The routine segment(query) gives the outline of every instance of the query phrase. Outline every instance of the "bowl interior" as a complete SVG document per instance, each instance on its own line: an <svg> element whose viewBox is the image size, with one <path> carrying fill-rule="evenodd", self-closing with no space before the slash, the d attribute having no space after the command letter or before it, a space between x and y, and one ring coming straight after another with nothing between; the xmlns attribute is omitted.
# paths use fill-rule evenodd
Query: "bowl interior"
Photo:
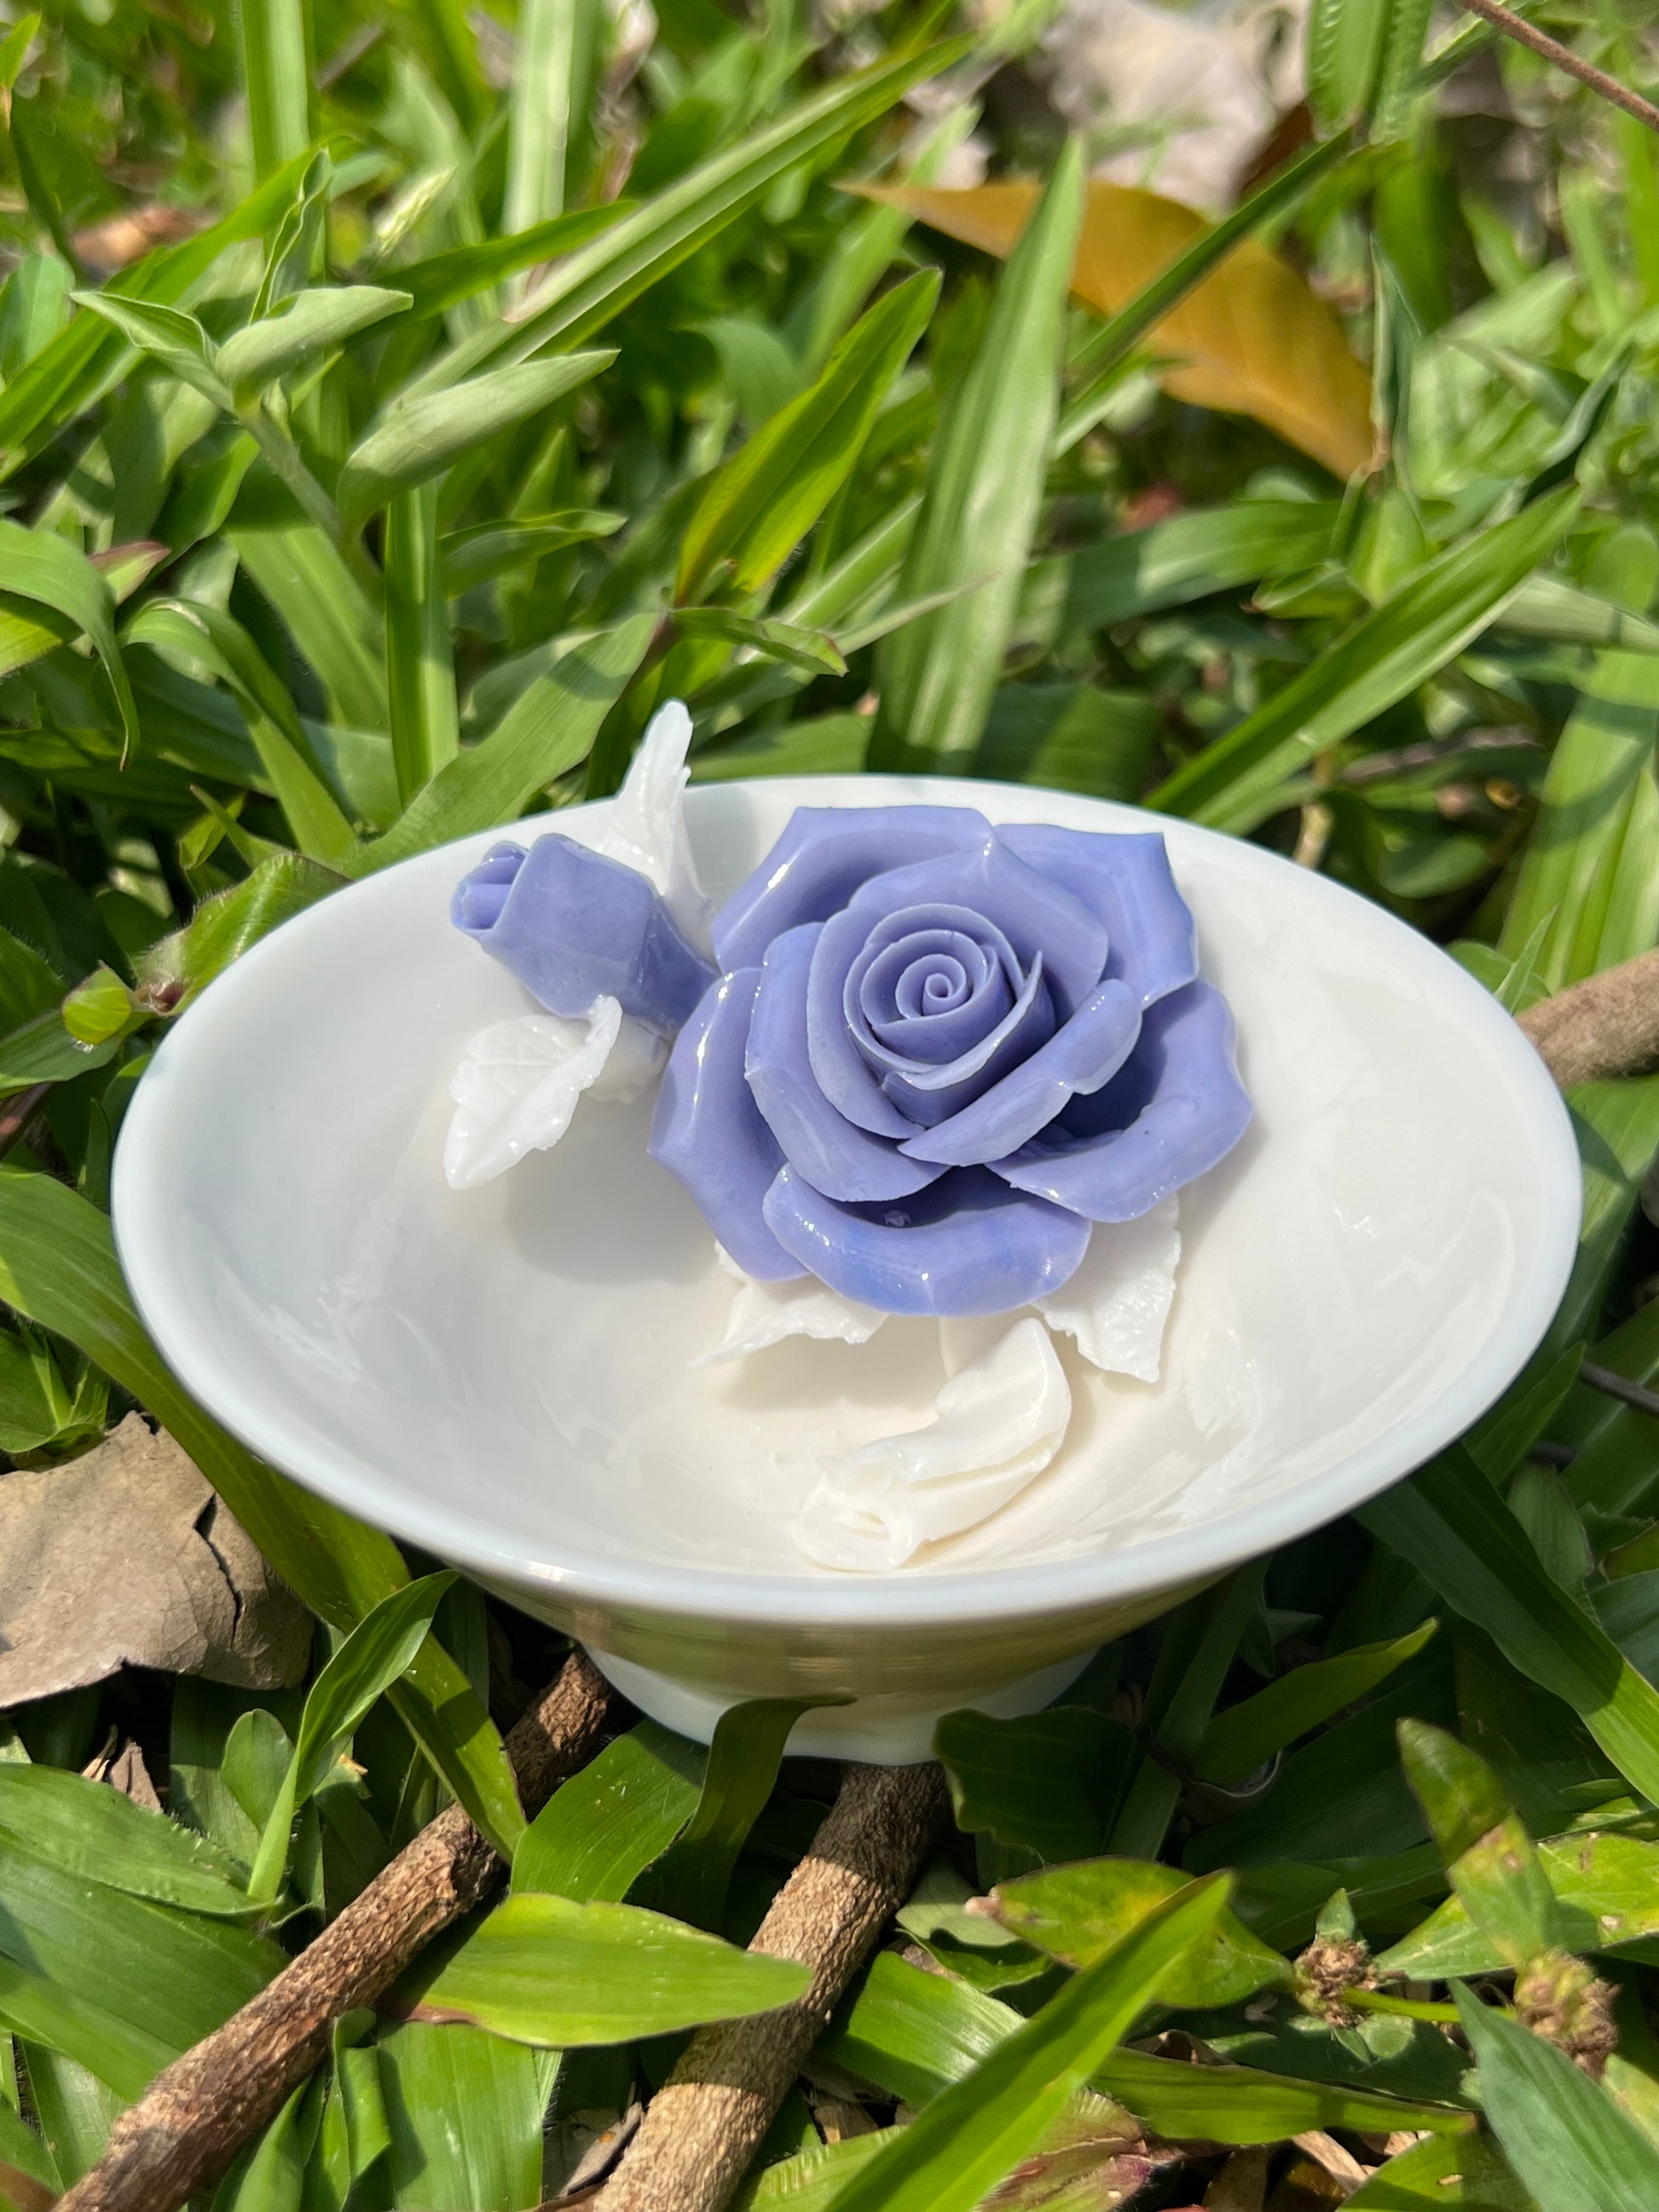
<svg viewBox="0 0 1659 2212"><path fill-rule="evenodd" d="M1524 1362L1558 1302L1574 1245L1580 1183L1566 1114L1529 1045L1485 993L1433 946L1361 898L1260 850L1173 821L1159 823L1199 926L1203 970L1233 1005L1256 1123L1232 1158L1181 1198L1183 1261L1158 1384L1102 1376L1069 1358L1076 1412L1063 1457L1000 1516L892 1578L842 1577L805 1566L787 1533L818 1457L926 1419L942 1376L933 1323L894 1321L865 1347L792 1343L730 1367L689 1364L719 1339L731 1290L690 1198L644 1152L651 1105L580 1109L564 1143L476 1191L451 1192L440 1169L449 1074L473 1031L532 1007L518 985L449 926L447 892L489 837L422 857L324 902L254 949L180 1022L139 1091L118 1149L114 1208L121 1252L146 1321L185 1382L254 1449L355 1512L477 1570L706 1610L933 1608L1019 1581L1022 1604L1152 1589L1279 1543L1379 1490L1474 1419ZM714 785L690 793L688 821L707 886L720 897L757 862L796 805L955 799L1001 817L1145 830L1144 814L1045 791L865 777ZM567 835L592 834L597 808L560 814Z"/></svg>

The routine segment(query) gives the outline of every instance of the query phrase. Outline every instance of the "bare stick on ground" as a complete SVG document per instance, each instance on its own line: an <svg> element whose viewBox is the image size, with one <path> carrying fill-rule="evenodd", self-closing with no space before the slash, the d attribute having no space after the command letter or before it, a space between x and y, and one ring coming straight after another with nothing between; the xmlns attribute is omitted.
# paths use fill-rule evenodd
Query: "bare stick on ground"
<svg viewBox="0 0 1659 2212"><path fill-rule="evenodd" d="M326 2054L332 2021L356 2007L372 2003L434 1935L482 1899L501 1872L501 1861L457 1805L428 1825L279 1976L216 2032L159 2074L142 2099L117 2119L104 2157L59 2200L61 2212L170 2212L216 2179L240 2148ZM595 1750L614 1694L585 1656L578 1651L507 1737L526 1813L533 1813Z"/></svg>
<svg viewBox="0 0 1659 2212"><path fill-rule="evenodd" d="M1560 1087L1659 1068L1659 951L1644 953L1541 1000L1518 1018Z"/></svg>
<svg viewBox="0 0 1659 2212"><path fill-rule="evenodd" d="M1570 48L1525 21L1498 0L1458 0L1462 6L1492 23L1505 35L1523 45L1654 130L1659 132L1659 109L1602 70L1582 58Z"/></svg>
<svg viewBox="0 0 1659 2212"><path fill-rule="evenodd" d="M840 1996L909 1889L945 1808L941 1770L933 1764L902 1768L848 1765L836 1803L819 1829L809 1853L780 1891L750 1948L807 1964L814 1974L805 1995L790 2008L701 2029L654 2100L615 2173L595 2201L592 2212L721 2212Z"/></svg>

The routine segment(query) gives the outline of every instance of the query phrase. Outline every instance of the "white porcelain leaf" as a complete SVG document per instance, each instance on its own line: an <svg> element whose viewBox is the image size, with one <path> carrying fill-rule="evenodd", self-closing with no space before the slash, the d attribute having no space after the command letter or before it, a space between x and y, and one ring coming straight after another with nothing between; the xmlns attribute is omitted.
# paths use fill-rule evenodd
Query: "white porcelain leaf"
<svg viewBox="0 0 1659 2212"><path fill-rule="evenodd" d="M938 1394L932 1422L823 1462L823 1472L793 1527L800 1551L821 1565L878 1572L902 1565L921 1547L970 1528L1009 1502L1049 1464L1063 1441L1072 1410L1071 1390L1045 1324L1029 1316L946 1382Z"/></svg>
<svg viewBox="0 0 1659 2212"><path fill-rule="evenodd" d="M1163 1340L1174 1297L1182 1247L1178 1224L1178 1200L1172 1195L1142 1218L1127 1223L1097 1224L1080 1266L1060 1290L1034 1303L1051 1328L1073 1336L1082 1356L1097 1368L1153 1383L1159 1378Z"/></svg>
<svg viewBox="0 0 1659 2212"><path fill-rule="evenodd" d="M598 850L643 874L653 884L686 937L704 953L711 948L712 904L702 889L684 824L684 798L689 781L688 756L692 733L691 717L682 702L670 700L649 721L597 844Z"/></svg>
<svg viewBox="0 0 1659 2212"><path fill-rule="evenodd" d="M623 1015L617 1000L601 995L584 1017L570 1020L544 1012L496 1023L469 1039L448 1091L456 1105L444 1149L444 1171L451 1188L473 1188L505 1171L532 1150L550 1148L565 1133L580 1094L591 1088L603 1097L627 1097L655 1078L665 1056L666 1042L646 1025Z"/></svg>
<svg viewBox="0 0 1659 2212"><path fill-rule="evenodd" d="M724 1335L718 1347L690 1362L694 1367L708 1366L759 1352L795 1335L858 1346L868 1341L890 1316L880 1310L848 1300L810 1275L783 1282L763 1281L750 1277L717 1245L720 1265L737 1281Z"/></svg>

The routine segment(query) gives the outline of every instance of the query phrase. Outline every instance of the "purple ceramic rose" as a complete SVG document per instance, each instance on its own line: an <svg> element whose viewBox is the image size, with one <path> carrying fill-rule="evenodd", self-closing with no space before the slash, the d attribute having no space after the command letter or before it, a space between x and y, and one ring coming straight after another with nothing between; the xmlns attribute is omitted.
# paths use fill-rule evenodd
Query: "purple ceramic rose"
<svg viewBox="0 0 1659 2212"><path fill-rule="evenodd" d="M891 1313L961 1316L1002 1312L1058 1290L1081 1262L1094 1224L1135 1219L1225 1156L1252 1113L1235 1069L1233 1023L1221 995L1198 979L1193 920L1173 881L1162 837L991 823L967 807L799 808L766 859L714 920L712 967L641 876L557 836L494 849L456 891L454 919L556 1013L576 1015L604 992L675 1039L659 1093L649 1149L684 1182L722 1245L749 1275L777 1281L811 1274L846 1297Z"/></svg>

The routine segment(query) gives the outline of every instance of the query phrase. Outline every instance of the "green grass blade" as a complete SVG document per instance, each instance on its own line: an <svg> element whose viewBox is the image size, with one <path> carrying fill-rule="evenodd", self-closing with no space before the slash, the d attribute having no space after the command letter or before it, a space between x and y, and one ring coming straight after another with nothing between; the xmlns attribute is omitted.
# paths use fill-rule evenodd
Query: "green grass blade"
<svg viewBox="0 0 1659 2212"><path fill-rule="evenodd" d="M1659 2197L1659 2152L1604 2088L1578 2069L1566 2056L1505 2015L1483 2004L1461 1983L1453 1986L1462 2026L1477 2062L1484 2112L1501 2148L1542 2212L1583 2212L1592 2203L1598 2212L1648 2212Z"/></svg>
<svg viewBox="0 0 1659 2212"><path fill-rule="evenodd" d="M227 536L244 570L283 622L301 655L314 671L324 689L331 720L354 729L388 730L382 616L326 534L313 523L297 518L275 527L232 526Z"/></svg>
<svg viewBox="0 0 1659 2212"><path fill-rule="evenodd" d="M263 183L307 151L313 141L311 76L307 15L304 0L239 0L237 9L240 72L247 107L256 179Z"/></svg>
<svg viewBox="0 0 1659 2212"><path fill-rule="evenodd" d="M453 1571L427 1577L392 1593L360 1621L324 1667L308 1691L294 1750L264 1826L249 1878L249 1897L266 1905L277 1896L286 1874L293 1819L316 1790L371 1706L407 1672L428 1637L438 1604L456 1580Z"/></svg>
<svg viewBox="0 0 1659 2212"><path fill-rule="evenodd" d="M501 216L502 230L510 234L522 232L559 215L565 206L567 153L582 85L581 48L592 43L592 8L582 0L523 0L518 23L519 46L510 95L507 179Z"/></svg>
<svg viewBox="0 0 1659 2212"><path fill-rule="evenodd" d="M1300 1667L1211 1719L1193 1762L1194 1771L1205 1779L1224 1784L1239 1781L1290 1744L1364 1695L1422 1648L1438 1626L1432 1619L1399 1639L1357 1646L1335 1656Z"/></svg>
<svg viewBox="0 0 1659 2212"><path fill-rule="evenodd" d="M511 2039L555 2047L616 2043L769 2010L793 2002L808 1985L809 1970L792 1960L743 1950L664 1916L622 1904L575 1901L538 1892L517 1892L489 1916L446 1961L421 1992L422 2017L475 2024Z"/></svg>
<svg viewBox="0 0 1659 2212"><path fill-rule="evenodd" d="M818 381L782 409L715 475L682 539L675 597L683 602L697 597L729 562L729 590L739 598L752 594L770 580L849 477L890 386L922 335L938 298L937 272L920 272L884 296L837 345Z"/></svg>
<svg viewBox="0 0 1659 2212"><path fill-rule="evenodd" d="M1317 752L1352 734L1446 665L1489 623L1564 535L1577 511L1579 495L1569 486L1438 556L1243 722L1180 769L1152 794L1149 805L1243 835L1276 809L1279 787Z"/></svg>
<svg viewBox="0 0 1659 2212"><path fill-rule="evenodd" d="M1073 1978L1039 2013L1002 2042L967 2076L939 2097L877 2157L858 2171L834 2200L835 2212L969 2212L1020 2161L1077 2089L1087 2081L1155 1996L1165 1973L1211 1929L1228 1899L1228 1877L1218 1875L1186 1886L1139 1923L1119 1945Z"/></svg>
<svg viewBox="0 0 1659 2212"><path fill-rule="evenodd" d="M555 342L568 349L599 328L757 202L783 173L836 145L891 107L911 88L951 65L970 49L971 41L958 39L830 82L769 127L753 132L654 196L586 247L570 255L526 299L517 321L493 325L449 349L412 387L420 392L444 388L485 368L520 362Z"/></svg>
<svg viewBox="0 0 1659 2212"><path fill-rule="evenodd" d="M902 574L899 597L915 600L989 574L982 588L939 608L892 635L878 659L881 698L871 751L872 767L966 771L977 745L998 678L1037 521L1055 408L1061 323L1083 205L1080 149L1068 142L1035 212L1000 275L983 339L946 412L930 461L927 485Z"/></svg>
<svg viewBox="0 0 1659 2212"><path fill-rule="evenodd" d="M529 1827L514 1857L514 1891L542 1891L582 1901L623 1901L636 1879L667 1849L697 1807L708 1757L702 1747L647 1720L611 1744L590 1765L561 1785Z"/></svg>
<svg viewBox="0 0 1659 2212"><path fill-rule="evenodd" d="M46 606L70 620L91 641L109 679L119 711L127 750L137 750L140 732L137 707L115 634L113 617L114 599L107 580L73 544L49 532L30 531L9 519L0 518L0 590Z"/></svg>
<svg viewBox="0 0 1659 2212"><path fill-rule="evenodd" d="M360 852L355 872L366 873L458 838L514 822L537 793L587 757L605 717L643 660L656 628L655 617L642 614L574 648L525 690L489 736L453 759L422 790L390 830Z"/></svg>
<svg viewBox="0 0 1659 2212"><path fill-rule="evenodd" d="M1577 1711L1607 1754L1641 1795L1659 1802L1659 1692L1632 1668L1595 1620L1550 1578L1520 1524L1467 1453L1455 1447L1407 1482L1361 1510L1358 1516L1373 1535L1413 1564L1456 1612L1487 1632L1515 1668Z"/></svg>
<svg viewBox="0 0 1659 2212"><path fill-rule="evenodd" d="M1650 781L1654 712L1659 708L1659 663L1644 654L1612 652L1601 654L1554 748L1544 783L1540 815L1522 856L1498 947L1512 957L1542 929L1531 963L1552 990L1578 981L1622 954L1618 944L1602 941L1621 926L1612 911L1626 842L1638 829L1638 794ZM1639 937L1642 925L1626 926L1625 937Z"/></svg>
<svg viewBox="0 0 1659 2212"><path fill-rule="evenodd" d="M384 553L386 603L387 686L393 759L400 801L404 805L459 752L459 717L448 616L438 552L438 484L430 481L394 495L386 512Z"/></svg>
<svg viewBox="0 0 1659 2212"><path fill-rule="evenodd" d="M424 483L485 440L518 426L603 369L616 357L611 351L595 350L501 368L442 390L393 399L349 454L341 474L338 495L345 520L355 525L398 492Z"/></svg>
<svg viewBox="0 0 1659 2212"><path fill-rule="evenodd" d="M64 425L86 410L123 374L133 355L124 338L99 317L83 313L33 357L0 397L0 478L9 476L42 448ZM302 180L308 161L302 155L291 161L253 192L225 220L179 245L156 251L112 279L100 296L142 299L176 306L187 299L228 248L259 234L280 216Z"/></svg>
<svg viewBox="0 0 1659 2212"><path fill-rule="evenodd" d="M333 870L346 869L358 849L358 840L320 772L288 693L236 618L217 607L182 600L158 599L147 602L132 618L125 635L131 641L188 653L209 665L233 693L246 718L249 732L301 852Z"/></svg>
<svg viewBox="0 0 1659 2212"><path fill-rule="evenodd" d="M814 1700L753 1700L731 1707L720 1717L711 1741L701 1796L682 1833L668 1848L653 1879L651 1895L675 1915L700 1928L718 1930L723 1923L727 1891L741 1850L775 1786L784 1747L796 1723Z"/></svg>

